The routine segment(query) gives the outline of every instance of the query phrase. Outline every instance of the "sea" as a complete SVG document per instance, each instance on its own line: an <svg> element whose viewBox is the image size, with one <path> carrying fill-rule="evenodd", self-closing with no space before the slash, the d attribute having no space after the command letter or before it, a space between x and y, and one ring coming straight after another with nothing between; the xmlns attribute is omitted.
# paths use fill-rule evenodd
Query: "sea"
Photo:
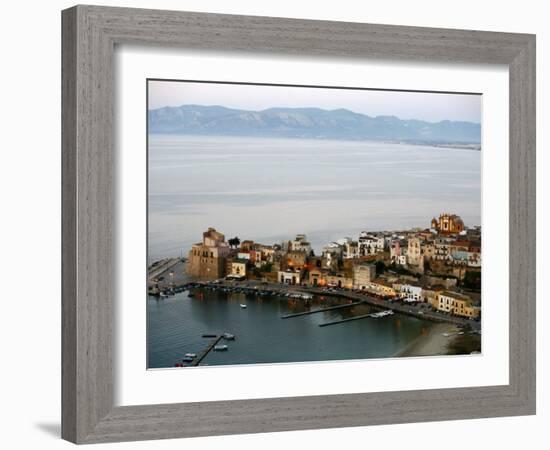
<svg viewBox="0 0 550 450"><path fill-rule="evenodd" d="M271 244L294 238L296 234L305 233L317 253L329 242L345 237L356 238L361 231L398 230L429 226L431 219L444 211L460 215L467 226L481 225L481 151L477 150L375 142L233 137L206 137L150 134L148 145L148 263L169 256L185 256L193 243L199 242L207 227L214 227L230 238L250 239L265 244Z"/></svg>
<svg viewBox="0 0 550 450"><path fill-rule="evenodd" d="M378 142L188 136L151 134L148 140L148 263L167 257L186 256L192 244L201 241L203 231L211 226L224 233L227 238L236 237L266 244L279 243L305 232L316 254L328 243L344 237L356 238L361 231L393 230L397 231L429 226L431 219L443 212L459 214L467 226L481 225L481 151L476 150ZM365 305L284 319L280 316L304 310L303 301L279 297L265 297L198 289L191 298L186 291L164 299L147 298L148 368L172 367L186 353L200 353L209 342L202 334L229 332L236 335L227 352L210 352L200 365L220 365L320 361L392 357L429 331L432 322L398 314L380 319L365 319L320 328L319 323L370 313L370 307ZM310 307L314 309L329 305L337 300L315 296Z"/></svg>

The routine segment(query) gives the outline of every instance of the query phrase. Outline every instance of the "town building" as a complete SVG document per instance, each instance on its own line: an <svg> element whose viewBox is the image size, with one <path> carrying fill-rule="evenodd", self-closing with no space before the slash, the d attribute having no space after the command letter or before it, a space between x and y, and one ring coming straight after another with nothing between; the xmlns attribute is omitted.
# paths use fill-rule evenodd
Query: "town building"
<svg viewBox="0 0 550 450"><path fill-rule="evenodd" d="M328 275L328 269L322 269L318 267L313 267L308 270L308 284L311 286L326 286L327 284L326 276Z"/></svg>
<svg viewBox="0 0 550 450"><path fill-rule="evenodd" d="M283 284L285 284L292 285L301 284L301 275L300 271L294 271L288 270L286 271L279 271L278 274L278 281Z"/></svg>
<svg viewBox="0 0 550 450"><path fill-rule="evenodd" d="M349 241L345 243L343 257L347 259L351 259L358 258L360 255L358 242L356 241Z"/></svg>
<svg viewBox="0 0 550 450"><path fill-rule="evenodd" d="M448 291L442 291L437 296L438 301L437 306L438 310L462 317L474 319L480 316L480 309L478 306L474 306L470 297L461 293Z"/></svg>
<svg viewBox="0 0 550 450"><path fill-rule="evenodd" d="M421 247L421 240L416 237L412 237L408 239L407 256L407 263L410 265L418 266L422 264L423 258Z"/></svg>
<svg viewBox="0 0 550 450"><path fill-rule="evenodd" d="M304 252L310 255L311 249L312 251L311 246L309 242L308 243L307 238L305 234L299 234L295 237L294 241L290 241L290 246L289 251L293 251L291 252L297 251Z"/></svg>
<svg viewBox="0 0 550 450"><path fill-rule="evenodd" d="M372 255L384 251L385 240L384 236L373 235L373 234L364 231L360 233L358 240L358 244L359 254L362 256Z"/></svg>
<svg viewBox="0 0 550 450"><path fill-rule="evenodd" d="M328 286L348 289L352 289L353 285L353 279L342 274L335 274L333 275L328 275L325 277Z"/></svg>
<svg viewBox="0 0 550 450"><path fill-rule="evenodd" d="M295 251L291 251L286 254L286 267L293 270L295 269L299 269L303 268L306 264L308 259L308 253L303 251L297 250Z"/></svg>
<svg viewBox="0 0 550 450"><path fill-rule="evenodd" d="M431 228L436 230L439 234L458 234L462 232L465 228L463 220L459 216L455 214L444 213L439 216L439 219L433 218L431 222Z"/></svg>
<svg viewBox="0 0 550 450"><path fill-rule="evenodd" d="M447 238L443 237L437 237L434 242L434 254L433 259L441 261L447 261L452 259L451 252L451 240Z"/></svg>
<svg viewBox="0 0 550 450"><path fill-rule="evenodd" d="M360 264L355 264L353 267L353 288L358 289L365 290L370 282L376 277L376 266L373 264L364 263Z"/></svg>
<svg viewBox="0 0 550 450"><path fill-rule="evenodd" d="M392 298L396 296L396 292L392 285L387 281L380 278L376 278L372 280L366 285L365 290L374 294L384 297L390 297Z"/></svg>
<svg viewBox="0 0 550 450"><path fill-rule="evenodd" d="M228 276L228 277L235 278L245 278L247 274L247 260L243 260L237 259L238 260L231 261L230 264L230 272Z"/></svg>
<svg viewBox="0 0 550 450"><path fill-rule="evenodd" d="M229 244L226 242L224 234L217 231L213 228L209 228L203 235L203 239L201 243L194 244L189 252L188 256L187 271L190 276L206 279L216 279L225 276L226 270L226 259L229 255L231 251Z"/></svg>
<svg viewBox="0 0 550 450"><path fill-rule="evenodd" d="M424 295L422 287L414 285L408 284L394 283L393 287L399 297L399 298L410 301L422 302L425 301Z"/></svg>

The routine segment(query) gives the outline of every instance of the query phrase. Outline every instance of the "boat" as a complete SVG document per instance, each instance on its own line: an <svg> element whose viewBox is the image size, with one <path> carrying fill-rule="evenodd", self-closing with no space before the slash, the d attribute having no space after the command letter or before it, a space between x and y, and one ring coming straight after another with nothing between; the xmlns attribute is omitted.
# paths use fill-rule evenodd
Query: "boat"
<svg viewBox="0 0 550 450"><path fill-rule="evenodd" d="M228 346L226 345L215 345L213 349L215 351L226 351L228 350Z"/></svg>
<svg viewBox="0 0 550 450"><path fill-rule="evenodd" d="M375 318L379 318L387 316L392 315L394 314L393 310L386 310L382 311L370 314L370 317Z"/></svg>
<svg viewBox="0 0 550 450"><path fill-rule="evenodd" d="M190 358L194 358L198 355L194 353L187 353L183 356Z"/></svg>
<svg viewBox="0 0 550 450"><path fill-rule="evenodd" d="M244 309L248 307L247 306L246 304L240 304L240 307Z"/></svg>
<svg viewBox="0 0 550 450"><path fill-rule="evenodd" d="M228 333L224 333L223 336L224 339L227 340L235 340L235 335Z"/></svg>
<svg viewBox="0 0 550 450"><path fill-rule="evenodd" d="M196 295L191 292L190 291L187 295L189 296L187 297L193 297Z"/></svg>
<svg viewBox="0 0 550 450"><path fill-rule="evenodd" d="M183 362L192 362L194 361L194 357L192 357L184 356L182 359Z"/></svg>

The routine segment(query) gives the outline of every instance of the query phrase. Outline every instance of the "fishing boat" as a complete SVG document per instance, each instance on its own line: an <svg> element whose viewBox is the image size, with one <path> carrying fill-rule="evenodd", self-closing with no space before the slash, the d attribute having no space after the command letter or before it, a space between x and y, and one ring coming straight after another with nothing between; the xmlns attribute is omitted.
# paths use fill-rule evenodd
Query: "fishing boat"
<svg viewBox="0 0 550 450"><path fill-rule="evenodd" d="M215 351L226 351L228 350L228 346L226 345L215 345L213 349Z"/></svg>
<svg viewBox="0 0 550 450"><path fill-rule="evenodd" d="M224 339L227 340L235 340L235 335L228 333L224 333L223 336Z"/></svg>

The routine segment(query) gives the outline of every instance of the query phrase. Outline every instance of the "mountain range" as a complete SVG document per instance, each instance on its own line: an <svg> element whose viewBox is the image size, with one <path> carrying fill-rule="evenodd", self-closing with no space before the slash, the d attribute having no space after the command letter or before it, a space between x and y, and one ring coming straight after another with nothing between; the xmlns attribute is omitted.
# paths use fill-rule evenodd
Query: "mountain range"
<svg viewBox="0 0 550 450"><path fill-rule="evenodd" d="M479 144L481 139L481 124L472 122L443 120L438 122L430 122L412 119L404 120L394 116L378 116L374 117L344 109L327 110L318 108L271 108L259 111L226 108L222 106L184 105L177 107L164 107L148 111L148 125L150 133L163 133L218 136L222 135L239 136L300 138L395 141L418 143L459 144Z"/></svg>

